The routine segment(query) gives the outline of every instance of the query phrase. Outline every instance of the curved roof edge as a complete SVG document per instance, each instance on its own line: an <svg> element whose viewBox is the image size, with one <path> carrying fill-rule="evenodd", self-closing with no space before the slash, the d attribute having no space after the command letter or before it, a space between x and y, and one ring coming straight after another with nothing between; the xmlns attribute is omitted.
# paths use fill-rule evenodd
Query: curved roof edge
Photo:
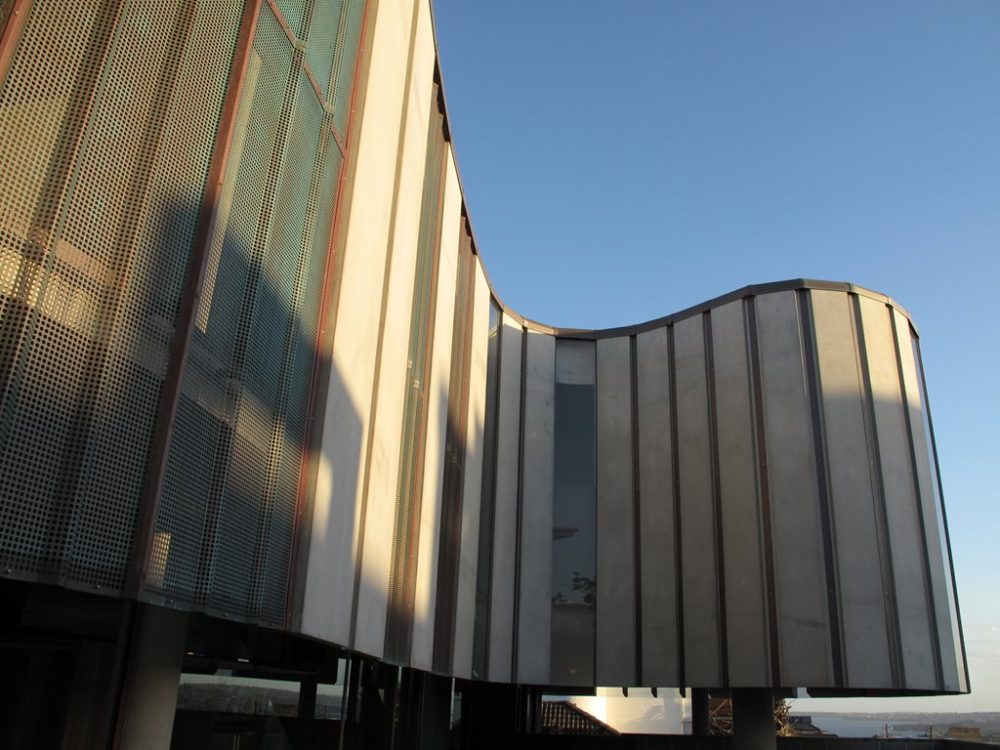
<svg viewBox="0 0 1000 750"><path fill-rule="evenodd" d="M524 316L506 304L494 285L480 250L466 199L466 192L453 140L453 130L448 111L447 97L441 69L434 2L430 0L429 4L435 56L435 70L443 112L446 139L451 149L461 195L461 214L464 218L472 241L472 252L478 257L491 294L506 314L529 330L552 335L582 339L597 339L631 335L671 324L739 299L766 293L804 289L848 292L880 301L901 313L910 323L918 337L919 331L908 311L888 295L852 283L802 278L796 278L759 284L751 284L673 313L636 324L596 329L582 329L552 326Z"/></svg>

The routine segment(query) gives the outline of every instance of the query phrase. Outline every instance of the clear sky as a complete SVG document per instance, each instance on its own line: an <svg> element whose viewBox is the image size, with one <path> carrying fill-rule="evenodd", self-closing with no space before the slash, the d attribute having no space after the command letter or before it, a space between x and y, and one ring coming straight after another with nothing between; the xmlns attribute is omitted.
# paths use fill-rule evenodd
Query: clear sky
<svg viewBox="0 0 1000 750"><path fill-rule="evenodd" d="M1000 319L996 288L1000 265L1000 2L996 0L652 0L609 3L590 0L434 0L438 40L451 129L473 226L492 281L505 302L526 316L555 326L606 327L656 318L751 283L803 277L850 281L888 294L909 310L921 332L974 694L953 699L796 701L801 710L1000 710L1000 469L1000 384Z"/></svg>

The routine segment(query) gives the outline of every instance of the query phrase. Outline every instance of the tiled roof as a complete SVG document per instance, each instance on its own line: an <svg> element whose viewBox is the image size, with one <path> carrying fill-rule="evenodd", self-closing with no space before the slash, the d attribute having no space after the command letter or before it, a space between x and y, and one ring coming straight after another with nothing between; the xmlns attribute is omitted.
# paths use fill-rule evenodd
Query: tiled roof
<svg viewBox="0 0 1000 750"><path fill-rule="evenodd" d="M542 705L542 732L546 734L555 734L601 736L618 736L619 732L569 701L544 701Z"/></svg>

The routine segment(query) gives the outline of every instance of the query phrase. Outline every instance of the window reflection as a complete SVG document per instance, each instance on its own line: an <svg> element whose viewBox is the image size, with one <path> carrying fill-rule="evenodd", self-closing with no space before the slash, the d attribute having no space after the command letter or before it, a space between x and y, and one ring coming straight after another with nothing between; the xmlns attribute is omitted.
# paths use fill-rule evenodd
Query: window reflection
<svg viewBox="0 0 1000 750"><path fill-rule="evenodd" d="M558 340L556 355L554 492L553 509L551 683L563 685L592 685L594 680L594 657L596 622L596 476L595 472L596 418L594 375L594 343L586 341Z"/></svg>

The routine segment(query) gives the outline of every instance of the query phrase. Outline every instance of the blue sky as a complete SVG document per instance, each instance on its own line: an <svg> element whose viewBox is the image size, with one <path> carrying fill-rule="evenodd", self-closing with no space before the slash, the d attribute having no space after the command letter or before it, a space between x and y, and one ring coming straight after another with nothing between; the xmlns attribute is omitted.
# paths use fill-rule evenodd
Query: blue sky
<svg viewBox="0 0 1000 750"><path fill-rule="evenodd" d="M850 281L888 294L909 310L920 330L948 513L973 686L972 696L905 700L796 701L801 710L1000 710L1000 504L1000 428L1000 317L995 289L1000 273L1000 3L995 0L757 0L650 0L609 4L592 0L434 0L440 56L451 127L473 227L493 283L505 302L530 318L558 326L605 327L652 319L751 283L803 277Z"/></svg>

